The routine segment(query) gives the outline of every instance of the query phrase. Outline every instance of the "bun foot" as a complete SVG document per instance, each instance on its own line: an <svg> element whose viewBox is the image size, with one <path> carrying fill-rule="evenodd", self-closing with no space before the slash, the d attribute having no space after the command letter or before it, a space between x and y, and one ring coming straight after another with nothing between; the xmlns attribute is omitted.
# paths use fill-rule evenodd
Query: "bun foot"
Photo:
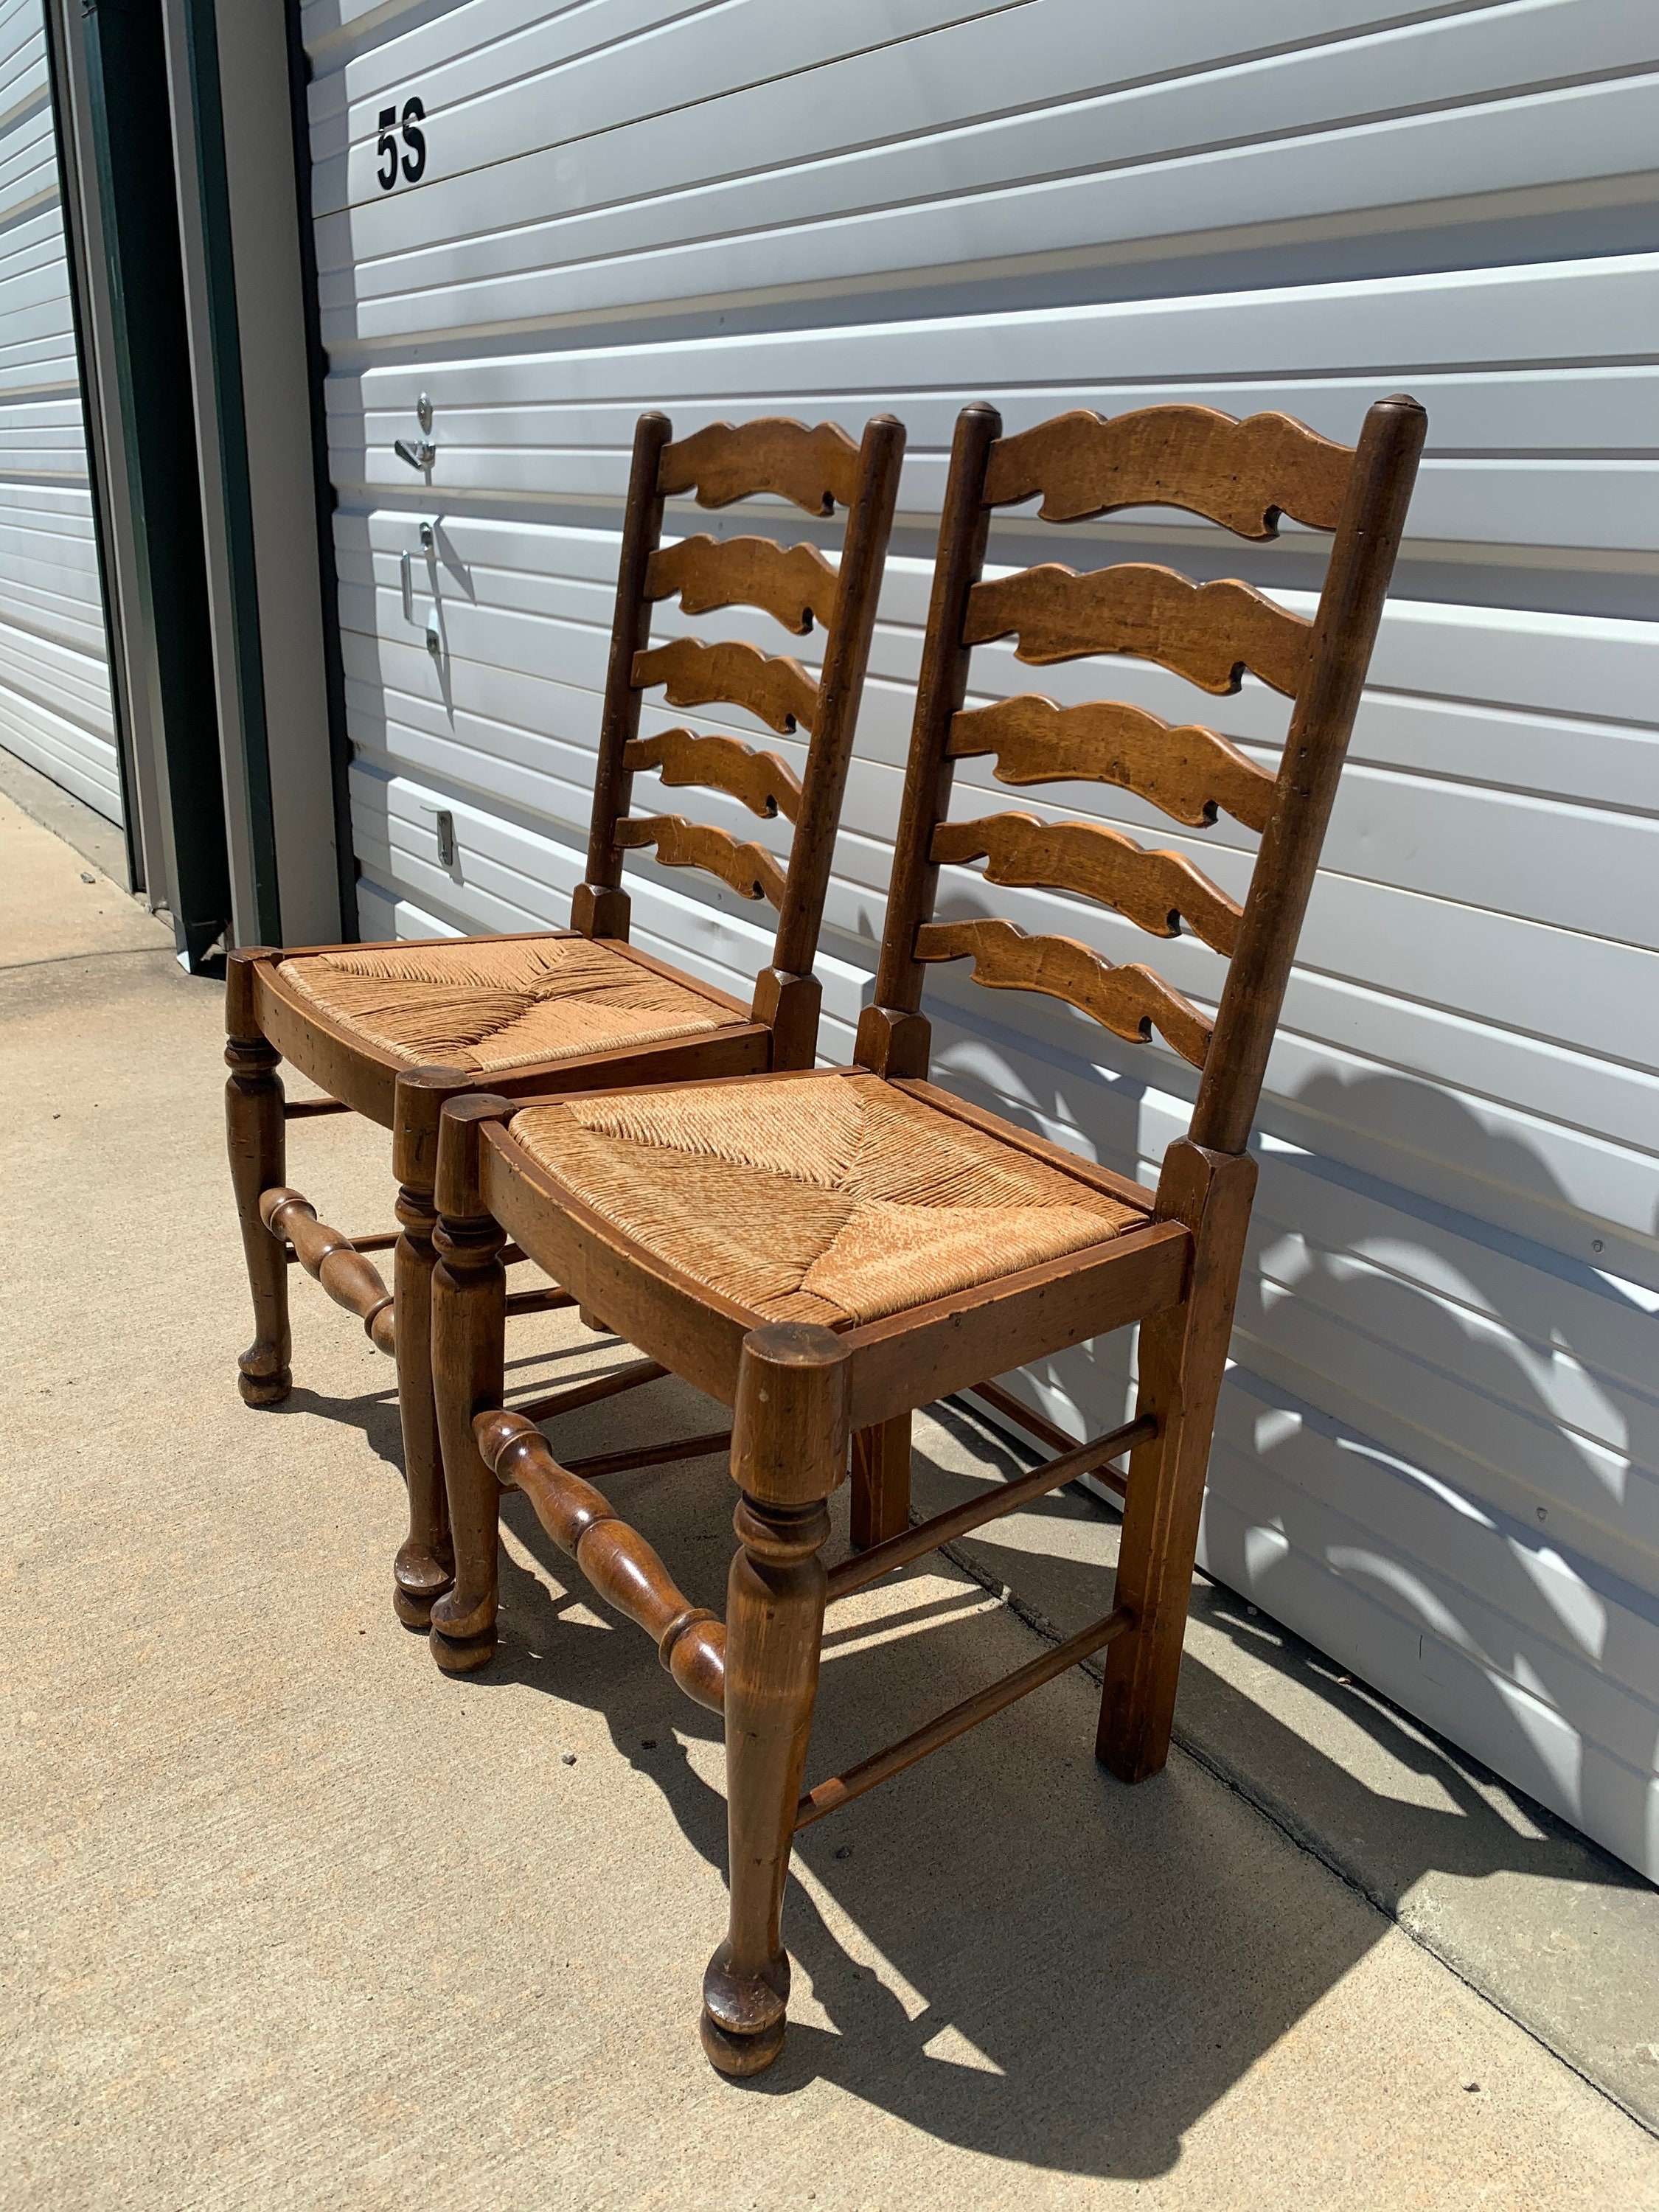
<svg viewBox="0 0 1659 2212"><path fill-rule="evenodd" d="M397 1621L412 1632L426 1633L430 1631L433 1594L407 1591L400 1586L394 1585L392 1607Z"/></svg>
<svg viewBox="0 0 1659 2212"><path fill-rule="evenodd" d="M493 1629L474 1638L452 1638L434 1624L429 1632L429 1644L434 1659L441 1671L455 1677L476 1672L489 1664L495 1655L499 1642Z"/></svg>
<svg viewBox="0 0 1659 2212"><path fill-rule="evenodd" d="M757 2075L775 2063L785 2043L787 2022L783 2015L757 2033L736 2034L714 2020L705 2005L700 2018L699 2033L703 2052L715 2069L729 2078L742 2079Z"/></svg>
<svg viewBox="0 0 1659 2212"><path fill-rule="evenodd" d="M775 2061L784 2045L790 1970L787 1955L780 1951L761 1972L733 1972L729 1940L719 1945L705 1972L699 2033L704 2053L717 2070L732 2078L746 2078L761 2073Z"/></svg>
<svg viewBox="0 0 1659 2212"><path fill-rule="evenodd" d="M424 1633L431 1629L433 1607L437 1600L453 1588L454 1577L450 1567L423 1548L416 1548L407 1544L399 1552L394 1564L393 1611L398 1620L408 1629Z"/></svg>
<svg viewBox="0 0 1659 2212"><path fill-rule="evenodd" d="M238 1388L243 1401L250 1407L268 1407L280 1403L289 1395L292 1389L292 1375L290 1367L284 1365L265 1373L252 1372L245 1366L239 1366Z"/></svg>

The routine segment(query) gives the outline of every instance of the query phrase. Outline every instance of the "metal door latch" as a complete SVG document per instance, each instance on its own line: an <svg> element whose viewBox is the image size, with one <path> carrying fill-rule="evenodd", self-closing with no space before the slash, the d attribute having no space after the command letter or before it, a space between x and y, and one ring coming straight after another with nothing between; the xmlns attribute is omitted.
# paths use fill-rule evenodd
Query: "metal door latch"
<svg viewBox="0 0 1659 2212"><path fill-rule="evenodd" d="M423 391L418 396L416 410L422 435L416 441L399 438L394 441L394 450L398 456L416 470L424 472L433 466L438 449L430 436L433 420L433 405L428 395Z"/></svg>
<svg viewBox="0 0 1659 2212"><path fill-rule="evenodd" d="M433 815L437 844L437 856L440 865L447 869L453 869L456 863L456 844L453 810L437 807L427 802L422 802L421 811Z"/></svg>

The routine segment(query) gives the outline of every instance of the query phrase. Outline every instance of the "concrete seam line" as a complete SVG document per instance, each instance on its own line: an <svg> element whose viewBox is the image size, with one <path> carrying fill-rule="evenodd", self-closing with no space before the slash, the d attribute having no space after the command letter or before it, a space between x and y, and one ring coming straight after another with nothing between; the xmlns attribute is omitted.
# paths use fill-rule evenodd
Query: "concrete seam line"
<svg viewBox="0 0 1659 2212"><path fill-rule="evenodd" d="M1501 1997L1406 1921L1382 1895L1368 1887L1322 1847L1316 1837L1301 1828L1291 1811L1253 1788L1243 1772L1231 1769L1188 1737L1176 1720L1172 1739L1185 1756L1249 1805L1305 1855L1313 1857L1462 1984L1521 2030L1528 2038L1651 2136L1659 2138L1659 2128L1516 2014ZM939 1546L938 1553L994 1596L1036 1635L1054 1647L1065 1640L1061 1631L995 1576L975 1562L956 1543ZM1092 1656L1079 1662L1081 1670L1098 1686L1104 1679L1104 1661ZM1064 1487L1096 1505L1101 1502L1077 1484ZM913 1508L912 1526L920 1525L922 1516Z"/></svg>
<svg viewBox="0 0 1659 2212"><path fill-rule="evenodd" d="M177 957L173 946L161 945L106 949L75 955L58 956L43 960L0 964L0 976L18 974L66 964L76 964L89 961L137 957L163 957L170 960Z"/></svg>

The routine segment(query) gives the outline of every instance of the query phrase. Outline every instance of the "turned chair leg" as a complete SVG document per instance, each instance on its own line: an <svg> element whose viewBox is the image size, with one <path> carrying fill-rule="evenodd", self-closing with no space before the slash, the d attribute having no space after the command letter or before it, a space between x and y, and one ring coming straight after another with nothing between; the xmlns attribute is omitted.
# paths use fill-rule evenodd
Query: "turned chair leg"
<svg viewBox="0 0 1659 2212"><path fill-rule="evenodd" d="M399 1407L409 1513L408 1534L393 1562L393 1607L397 1619L412 1631L428 1632L433 1603L453 1585L454 1567L432 1364L432 1285L436 1257L433 1239L437 1223L434 1189L441 1107L456 1089L453 1070L422 1068L398 1077L394 1108L393 1164L400 1181L396 1209L402 1232L395 1253L394 1291Z"/></svg>
<svg viewBox="0 0 1659 2212"><path fill-rule="evenodd" d="M855 1550L864 1551L904 1532L909 1524L912 1437L912 1417L908 1411L882 1425L856 1431L853 1440L852 1463L851 1541Z"/></svg>
<svg viewBox="0 0 1659 2212"><path fill-rule="evenodd" d="M752 1332L743 1345L734 1419L732 1471L742 1492L734 1522L739 1542L728 1581L725 1723L727 1772L730 1912L728 1936L714 1954L705 1976L700 2032L704 2051L719 2071L739 2078L761 2072L783 2047L790 1971L780 1934L782 1899L815 1700L827 1581L818 1553L830 1531L823 1502L846 1471L848 1448L848 1358L835 1334L815 1325L778 1323Z"/></svg>
<svg viewBox="0 0 1659 2212"><path fill-rule="evenodd" d="M227 1146L254 1311L255 1341L238 1359L240 1395L251 1406L271 1406L287 1398L292 1386L285 1245L265 1227L258 1206L263 1191L285 1184L284 1091L277 1070L281 1058L259 1031L252 996L254 951L230 954L228 967L226 1061L231 1071L226 1087Z"/></svg>
<svg viewBox="0 0 1659 2212"><path fill-rule="evenodd" d="M501 1407L503 1387L505 1339L505 1272L499 1259L506 1237L485 1209L477 1186L478 1124L510 1110L501 1098L485 1097L459 1100L444 1111L437 1182L438 1222L433 1239L438 1258L431 1279L431 1370L454 1561L454 1586L430 1607L430 1646L435 1663L447 1674L468 1674L487 1664L495 1653L499 1578L499 1484L480 1454L472 1425L476 1414Z"/></svg>
<svg viewBox="0 0 1659 2212"><path fill-rule="evenodd" d="M436 1258L433 1238L438 1223L430 1190L400 1185L396 1209L402 1232L396 1249L394 1285L398 1395L409 1516L409 1531L394 1559L393 1609L398 1620L413 1631L430 1629L433 1603L454 1583L454 1553L450 1530L433 1373L433 1283Z"/></svg>
<svg viewBox="0 0 1659 2212"><path fill-rule="evenodd" d="M1161 1772L1168 1756L1216 1407L1224 1371L1234 1304L1257 1170L1249 1157L1210 1153L1184 1140L1170 1147L1160 1179L1158 1218L1183 1219L1194 1233L1194 1249L1188 1296L1182 1305L1143 1322L1139 1337L1138 1413L1156 1416L1159 1432L1131 1455L1115 1602L1133 1611L1135 1626L1108 1647L1096 1757L1120 1778L1132 1784Z"/></svg>

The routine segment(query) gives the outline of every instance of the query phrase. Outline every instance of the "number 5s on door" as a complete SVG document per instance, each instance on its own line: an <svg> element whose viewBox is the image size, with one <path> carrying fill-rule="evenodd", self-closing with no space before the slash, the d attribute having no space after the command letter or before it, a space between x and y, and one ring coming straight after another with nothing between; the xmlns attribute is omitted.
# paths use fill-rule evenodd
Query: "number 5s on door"
<svg viewBox="0 0 1659 2212"><path fill-rule="evenodd" d="M418 96L412 96L404 101L400 121L396 106L382 109L378 116L379 137L376 150L381 160L375 174L381 190L391 191L398 180L400 165L404 179L413 185L422 176L426 163L426 138L419 125L424 119L424 106ZM395 133L400 129L405 149L400 161Z"/></svg>

